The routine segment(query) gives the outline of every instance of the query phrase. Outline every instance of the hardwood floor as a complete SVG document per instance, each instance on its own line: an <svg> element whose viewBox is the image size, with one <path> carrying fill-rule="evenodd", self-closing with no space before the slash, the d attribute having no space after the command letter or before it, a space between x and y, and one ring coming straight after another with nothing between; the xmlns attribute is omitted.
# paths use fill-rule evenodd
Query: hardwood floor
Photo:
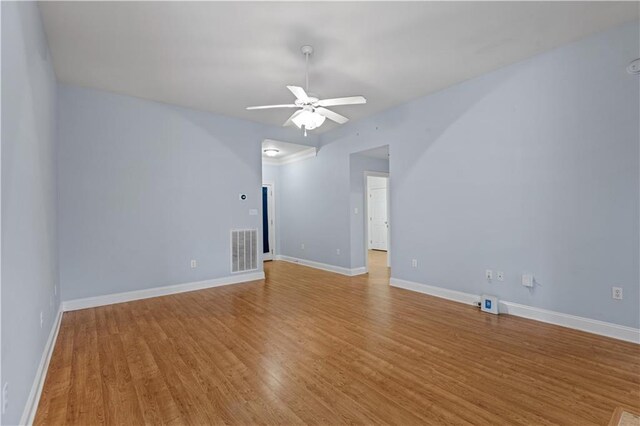
<svg viewBox="0 0 640 426"><path fill-rule="evenodd" d="M284 262L265 263L267 280L65 313L34 424L219 424L340 424L344 423L389 424L523 424L606 425L618 406L640 411L640 346L516 317L486 315L473 307L390 287L385 263L373 258L369 275L346 277Z"/></svg>

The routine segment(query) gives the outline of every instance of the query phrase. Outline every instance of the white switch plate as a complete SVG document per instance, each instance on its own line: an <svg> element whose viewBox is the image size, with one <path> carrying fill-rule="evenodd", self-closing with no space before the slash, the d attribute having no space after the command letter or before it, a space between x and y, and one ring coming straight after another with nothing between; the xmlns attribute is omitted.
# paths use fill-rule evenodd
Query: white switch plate
<svg viewBox="0 0 640 426"><path fill-rule="evenodd" d="M191 260L190 265L190 266L192 269L197 267L197 261L195 260Z"/></svg>
<svg viewBox="0 0 640 426"><path fill-rule="evenodd" d="M622 300L623 298L623 289L620 287L612 287L612 298L618 300Z"/></svg>
<svg viewBox="0 0 640 426"><path fill-rule="evenodd" d="M358 214L358 209L356 206L354 209L354 214Z"/></svg>
<svg viewBox="0 0 640 426"><path fill-rule="evenodd" d="M497 280L500 281L504 281L504 272L502 271L497 271Z"/></svg>
<svg viewBox="0 0 640 426"><path fill-rule="evenodd" d="M339 248L337 249L336 250L336 254L339 255L340 255L341 251Z"/></svg>
<svg viewBox="0 0 640 426"><path fill-rule="evenodd" d="M412 262L411 263L413 268L417 268L417 259L412 259Z"/></svg>
<svg viewBox="0 0 640 426"><path fill-rule="evenodd" d="M522 285L526 287L532 288L534 284L534 279L533 274L523 274L522 277Z"/></svg>
<svg viewBox="0 0 640 426"><path fill-rule="evenodd" d="M487 281L491 281L493 278L493 271L490 269L486 269L485 273L485 277Z"/></svg>
<svg viewBox="0 0 640 426"><path fill-rule="evenodd" d="M305 249L305 245L303 242L301 245L301 249L304 250Z"/></svg>
<svg viewBox="0 0 640 426"><path fill-rule="evenodd" d="M258 210L256 209L250 209L249 211L249 215L256 216L258 215Z"/></svg>

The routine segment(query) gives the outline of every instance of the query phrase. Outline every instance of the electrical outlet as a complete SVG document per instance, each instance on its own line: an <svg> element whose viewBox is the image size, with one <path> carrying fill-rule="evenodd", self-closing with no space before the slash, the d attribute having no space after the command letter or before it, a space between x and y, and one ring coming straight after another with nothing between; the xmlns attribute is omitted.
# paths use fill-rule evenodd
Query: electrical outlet
<svg viewBox="0 0 640 426"><path fill-rule="evenodd" d="M532 288L534 285L534 278L533 274L523 274L522 277L522 285L526 287Z"/></svg>
<svg viewBox="0 0 640 426"><path fill-rule="evenodd" d="M493 271L490 269L486 269L485 273L485 277L487 281L491 281L493 278Z"/></svg>
<svg viewBox="0 0 640 426"><path fill-rule="evenodd" d="M42 329L43 325L43 313L41 310L40 315L40 326Z"/></svg>
<svg viewBox="0 0 640 426"><path fill-rule="evenodd" d="M197 260L191 260L190 265L191 268L193 269L197 268Z"/></svg>
<svg viewBox="0 0 640 426"><path fill-rule="evenodd" d="M500 281L504 281L504 272L502 271L497 271L497 280Z"/></svg>
<svg viewBox="0 0 640 426"><path fill-rule="evenodd" d="M4 415L8 407L9 399L8 393L8 389L9 383L5 382L2 389L2 414Z"/></svg>
<svg viewBox="0 0 640 426"><path fill-rule="evenodd" d="M412 259L411 263L412 267L413 268L417 268L417 259Z"/></svg>
<svg viewBox="0 0 640 426"><path fill-rule="evenodd" d="M620 287L612 287L612 298L618 300L622 300L623 298L623 289Z"/></svg>
<svg viewBox="0 0 640 426"><path fill-rule="evenodd" d="M336 250L336 254L339 255L340 255L341 252L339 248L337 249Z"/></svg>

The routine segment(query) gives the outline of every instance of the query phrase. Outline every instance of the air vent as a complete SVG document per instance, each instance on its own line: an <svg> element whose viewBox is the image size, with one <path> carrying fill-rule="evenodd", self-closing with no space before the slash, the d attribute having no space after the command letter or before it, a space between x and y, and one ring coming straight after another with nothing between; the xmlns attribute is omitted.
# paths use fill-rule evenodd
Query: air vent
<svg viewBox="0 0 640 426"><path fill-rule="evenodd" d="M257 229L235 229L231 231L231 271L232 273L258 270L258 258L257 248L258 244L257 239Z"/></svg>

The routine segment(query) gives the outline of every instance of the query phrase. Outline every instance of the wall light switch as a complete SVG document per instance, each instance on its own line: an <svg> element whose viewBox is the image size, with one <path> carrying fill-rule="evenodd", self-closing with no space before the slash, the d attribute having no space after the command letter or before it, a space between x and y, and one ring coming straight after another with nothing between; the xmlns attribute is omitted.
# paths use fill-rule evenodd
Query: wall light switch
<svg viewBox="0 0 640 426"><path fill-rule="evenodd" d="M354 214L358 214L358 208L356 208L358 207L354 208Z"/></svg>
<svg viewBox="0 0 640 426"><path fill-rule="evenodd" d="M534 278L533 274L523 274L522 277L522 285L526 287L532 288L534 285Z"/></svg>
<svg viewBox="0 0 640 426"><path fill-rule="evenodd" d="M612 298L618 300L622 300L623 298L623 289L620 287L612 287Z"/></svg>
<svg viewBox="0 0 640 426"><path fill-rule="evenodd" d="M258 210L256 209L250 209L249 211L249 215L256 216L258 215Z"/></svg>
<svg viewBox="0 0 640 426"><path fill-rule="evenodd" d="M339 248L337 249L336 250L336 254L339 255L340 255L341 251Z"/></svg>
<svg viewBox="0 0 640 426"><path fill-rule="evenodd" d="M491 281L493 278L493 271L491 269L487 269L485 272L485 277L487 281Z"/></svg>

